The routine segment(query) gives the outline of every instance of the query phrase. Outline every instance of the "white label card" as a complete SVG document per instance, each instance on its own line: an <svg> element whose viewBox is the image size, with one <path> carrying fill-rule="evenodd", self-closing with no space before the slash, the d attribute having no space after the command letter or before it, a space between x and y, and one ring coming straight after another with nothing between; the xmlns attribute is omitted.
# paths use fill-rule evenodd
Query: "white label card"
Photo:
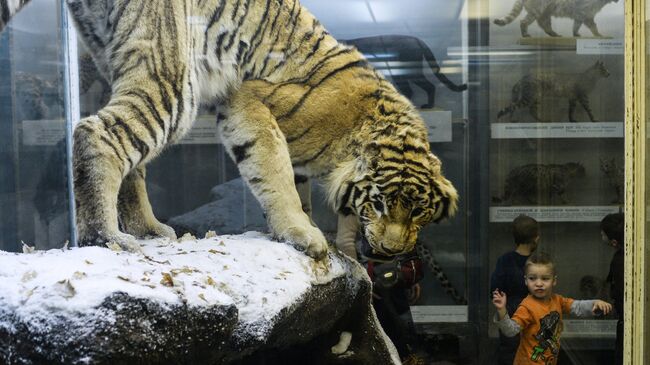
<svg viewBox="0 0 650 365"><path fill-rule="evenodd" d="M419 112L426 124L428 129L428 134L429 142L452 142L452 128L451 111L421 109Z"/></svg>
<svg viewBox="0 0 650 365"><path fill-rule="evenodd" d="M617 320L605 320L583 319L567 319L563 320L564 327L562 337L616 337L616 326Z"/></svg>
<svg viewBox="0 0 650 365"><path fill-rule="evenodd" d="M588 122L586 123L493 123L491 126L491 134L493 139L543 138L623 138L624 134L624 122L602 122L592 123Z"/></svg>
<svg viewBox="0 0 650 365"><path fill-rule="evenodd" d="M434 306L412 306L410 307L412 318L415 323L424 323L467 322L468 320L468 307L461 305L444 306L444 305L437 306L433 305Z"/></svg>
<svg viewBox="0 0 650 365"><path fill-rule="evenodd" d="M605 215L612 213L617 213L620 207L615 206L524 206L502 207L490 207L490 222L506 222L510 223L515 218L521 214L527 215L535 219L540 222L600 222Z"/></svg>
<svg viewBox="0 0 650 365"><path fill-rule="evenodd" d="M181 141L179 141L179 144L220 144L221 142L217 128L216 117L214 116L198 116L192 127Z"/></svg>
<svg viewBox="0 0 650 365"><path fill-rule="evenodd" d="M576 53L584 55L596 55L609 54L620 55L624 54L624 39L586 39L578 38L576 45Z"/></svg>
<svg viewBox="0 0 650 365"><path fill-rule="evenodd" d="M24 146L54 146L60 141L65 138L65 122L62 118L55 120L24 120L22 123L22 141Z"/></svg>

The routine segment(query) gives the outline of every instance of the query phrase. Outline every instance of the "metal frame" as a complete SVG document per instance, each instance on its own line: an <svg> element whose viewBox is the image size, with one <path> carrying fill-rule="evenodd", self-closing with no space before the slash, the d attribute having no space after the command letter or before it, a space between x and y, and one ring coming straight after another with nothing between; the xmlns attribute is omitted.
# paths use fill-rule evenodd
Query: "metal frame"
<svg viewBox="0 0 650 365"><path fill-rule="evenodd" d="M65 133L66 145L69 207L70 237L72 246L77 246L76 218L76 211L73 184L72 150L73 142L72 138L74 128L80 119L79 80L78 64L77 35L76 29L72 22L66 1L60 1L61 25L61 36L63 53L62 54L64 69L64 104L66 129Z"/></svg>

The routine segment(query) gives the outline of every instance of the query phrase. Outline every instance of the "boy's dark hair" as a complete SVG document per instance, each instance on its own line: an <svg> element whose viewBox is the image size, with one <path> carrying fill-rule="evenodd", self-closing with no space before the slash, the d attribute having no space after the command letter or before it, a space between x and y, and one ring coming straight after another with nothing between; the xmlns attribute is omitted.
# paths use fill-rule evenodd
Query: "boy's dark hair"
<svg viewBox="0 0 650 365"><path fill-rule="evenodd" d="M516 245L532 243L535 238L539 236L539 226L538 222L534 219L528 216L521 214L513 220L513 237Z"/></svg>
<svg viewBox="0 0 650 365"><path fill-rule="evenodd" d="M600 228L610 240L615 240L620 244L618 245L623 245L624 241L624 213L613 213L609 214L602 219L600 223Z"/></svg>
<svg viewBox="0 0 650 365"><path fill-rule="evenodd" d="M531 265L545 265L550 266L552 271L553 275L556 275L555 267L551 256L544 252L535 252L530 255L525 264L524 271L527 275L528 269Z"/></svg>

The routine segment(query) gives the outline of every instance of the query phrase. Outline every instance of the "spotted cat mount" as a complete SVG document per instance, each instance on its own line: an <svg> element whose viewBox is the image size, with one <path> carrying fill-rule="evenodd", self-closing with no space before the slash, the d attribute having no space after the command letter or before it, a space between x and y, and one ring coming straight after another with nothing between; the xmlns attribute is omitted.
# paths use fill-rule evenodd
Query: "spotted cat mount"
<svg viewBox="0 0 650 365"><path fill-rule="evenodd" d="M517 167L511 170L506 177L503 196L492 198L493 203L497 203L501 205L526 204L550 204L554 203L567 204L568 202L564 196L569 184L578 178L583 178L586 174L584 166L580 163L574 162L569 162L564 164L529 164Z"/></svg>

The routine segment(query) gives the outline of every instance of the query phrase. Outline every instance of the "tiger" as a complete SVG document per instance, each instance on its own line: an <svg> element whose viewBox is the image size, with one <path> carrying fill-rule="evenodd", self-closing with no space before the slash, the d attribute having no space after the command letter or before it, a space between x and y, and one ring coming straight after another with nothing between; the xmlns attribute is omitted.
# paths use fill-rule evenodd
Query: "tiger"
<svg viewBox="0 0 650 365"><path fill-rule="evenodd" d="M297 175L319 178L326 188L333 210L357 217L370 243L377 251L392 255L413 249L418 231L423 225L454 215L459 197L452 183L444 177L440 160L430 152L426 126L413 105L373 68L355 48L338 43L297 0L66 0L73 21L99 70L112 87L110 99L104 108L78 122L73 134L73 168L78 244L82 246L115 243L128 251L140 251L136 237L161 236L175 238L175 230L156 219L146 193L146 166L166 147L180 140L192 125L200 105L218 105L217 125L223 144L264 211L273 238L291 243L319 261L327 257L328 245L324 235L305 214L293 179ZM0 0L0 30L29 0Z"/></svg>

